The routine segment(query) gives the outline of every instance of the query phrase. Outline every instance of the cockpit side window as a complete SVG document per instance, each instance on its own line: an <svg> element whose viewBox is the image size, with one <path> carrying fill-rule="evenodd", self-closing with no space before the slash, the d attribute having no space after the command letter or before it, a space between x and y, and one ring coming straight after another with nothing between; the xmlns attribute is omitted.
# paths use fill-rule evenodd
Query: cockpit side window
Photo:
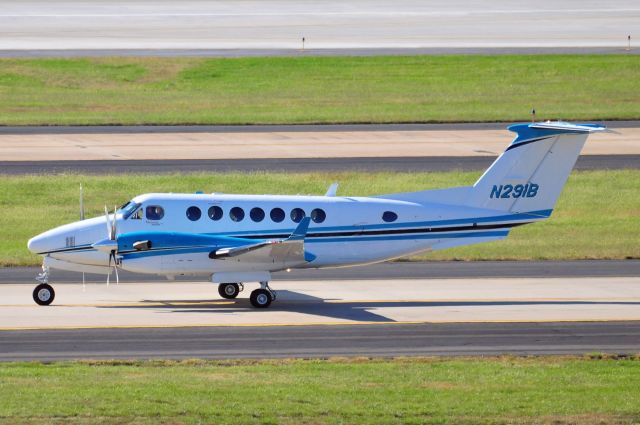
<svg viewBox="0 0 640 425"><path fill-rule="evenodd" d="M139 220L143 218L143 209L141 208L140 207L137 211L130 216L130 219L135 220Z"/></svg>
<svg viewBox="0 0 640 425"><path fill-rule="evenodd" d="M126 219L130 217L140 206L140 204L133 202L130 201L123 205L119 210L125 220Z"/></svg>
<svg viewBox="0 0 640 425"><path fill-rule="evenodd" d="M161 220L164 216L164 209L160 206L154 205L150 205L146 207L145 211L145 215L148 220Z"/></svg>

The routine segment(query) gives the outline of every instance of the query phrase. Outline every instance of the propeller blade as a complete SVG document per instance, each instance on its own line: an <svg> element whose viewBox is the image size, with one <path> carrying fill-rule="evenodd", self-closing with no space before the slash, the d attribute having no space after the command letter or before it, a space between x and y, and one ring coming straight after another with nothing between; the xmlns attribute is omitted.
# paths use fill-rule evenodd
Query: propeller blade
<svg viewBox="0 0 640 425"><path fill-rule="evenodd" d="M111 262L113 254L114 256L114 251L111 251L109 254L108 261L109 273L108 271L107 278L107 286L111 285L110 284L111 266Z"/></svg>
<svg viewBox="0 0 640 425"><path fill-rule="evenodd" d="M119 285L119 278L118 271L117 262L114 261L114 269L116 277L116 284ZM115 258L115 255L114 256Z"/></svg>
<svg viewBox="0 0 640 425"><path fill-rule="evenodd" d="M104 207L105 215L107 230L107 235L110 240L111 238L110 239L111 232L111 223L109 219L109 214L106 205Z"/></svg>
<svg viewBox="0 0 640 425"><path fill-rule="evenodd" d="M117 207L114 206L114 210L112 222L110 239L112 240L116 240L117 231L116 230L116 219Z"/></svg>

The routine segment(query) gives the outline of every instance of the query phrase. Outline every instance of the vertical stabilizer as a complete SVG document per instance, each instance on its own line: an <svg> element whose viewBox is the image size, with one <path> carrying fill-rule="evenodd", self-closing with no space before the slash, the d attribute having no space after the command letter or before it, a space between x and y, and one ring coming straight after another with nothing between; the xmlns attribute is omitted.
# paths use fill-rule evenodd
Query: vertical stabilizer
<svg viewBox="0 0 640 425"><path fill-rule="evenodd" d="M474 185L467 203L471 206L516 213L538 211L548 216L553 208L580 153L589 134L596 131L605 131L606 127L594 124L574 124L563 122L545 122L544 123L516 124L508 128L518 135L511 144L493 163Z"/></svg>

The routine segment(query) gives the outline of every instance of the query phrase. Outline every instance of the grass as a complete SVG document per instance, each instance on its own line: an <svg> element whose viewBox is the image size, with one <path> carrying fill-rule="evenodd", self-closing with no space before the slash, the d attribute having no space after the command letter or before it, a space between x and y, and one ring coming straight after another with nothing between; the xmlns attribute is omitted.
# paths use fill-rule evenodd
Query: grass
<svg viewBox="0 0 640 425"><path fill-rule="evenodd" d="M370 360L362 359L251 361L184 361L36 363L4 363L0 365L0 423L59 424L201 424L414 424L475 423L500 424L551 423L556 424L637 423L640 419L640 361L636 358L616 359L564 358L524 358L500 357L490 358Z"/></svg>
<svg viewBox="0 0 640 425"><path fill-rule="evenodd" d="M206 59L179 58L0 59L0 125L127 124L195 124L393 122L501 121L528 120L530 108L535 107L540 118L585 120L640 119L637 82L640 75L640 56L586 55L502 55L494 56L322 57Z"/></svg>
<svg viewBox="0 0 640 425"><path fill-rule="evenodd" d="M331 182L340 182L339 195L369 195L465 185L472 184L480 174L475 172L449 172L445 173L354 173L300 174L278 173L234 174L140 175L94 176L71 174L40 176L14 176L0 175L0 266L35 265L40 263L40 259L26 250L26 242L30 237L53 227L78 219L78 187L81 182L85 188L85 202L88 217L101 215L105 204L110 206L119 205L138 194L152 192L192 192L196 191L234 193L273 193L276 187L281 194L323 194ZM507 240L428 253L414 258L436 260L458 260L603 259L640 258L640 171L636 170L614 171L585 171L572 173L551 219L544 222L513 229Z"/></svg>

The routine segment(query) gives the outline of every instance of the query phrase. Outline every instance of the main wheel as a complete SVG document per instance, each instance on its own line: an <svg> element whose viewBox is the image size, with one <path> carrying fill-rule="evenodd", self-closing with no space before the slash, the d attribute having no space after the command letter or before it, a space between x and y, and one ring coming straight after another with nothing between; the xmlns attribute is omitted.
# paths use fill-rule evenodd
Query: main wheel
<svg viewBox="0 0 640 425"><path fill-rule="evenodd" d="M233 299L237 297L240 291L239 285L236 283L221 283L218 287L218 291L221 297L228 299Z"/></svg>
<svg viewBox="0 0 640 425"><path fill-rule="evenodd" d="M256 308L267 308L272 303L273 299L271 292L265 289L257 289L252 291L250 297L250 301L252 305Z"/></svg>
<svg viewBox="0 0 640 425"><path fill-rule="evenodd" d="M53 288L48 284L40 284L36 286L33 292L33 298L35 302L39 305L43 306L50 305L53 301L55 297L55 293Z"/></svg>

